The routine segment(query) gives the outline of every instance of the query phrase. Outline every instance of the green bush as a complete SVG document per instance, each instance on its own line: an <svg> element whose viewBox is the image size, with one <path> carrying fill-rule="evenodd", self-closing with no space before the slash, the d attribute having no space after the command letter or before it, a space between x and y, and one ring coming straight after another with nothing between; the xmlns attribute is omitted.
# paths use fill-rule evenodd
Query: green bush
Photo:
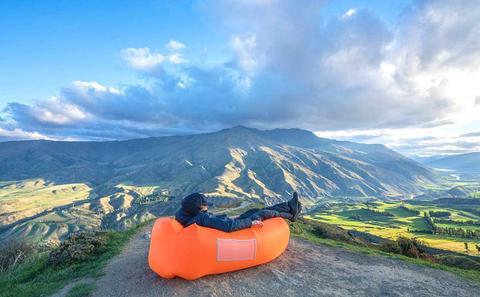
<svg viewBox="0 0 480 297"><path fill-rule="evenodd" d="M384 243L380 246L381 250L382 250L389 253L401 254L401 249L397 242L395 241L389 241Z"/></svg>
<svg viewBox="0 0 480 297"><path fill-rule="evenodd" d="M61 265L80 262L86 259L92 255L100 253L106 244L106 237L104 233L82 232L77 233L73 233L55 249L50 252L48 259L48 264L57 265Z"/></svg>
<svg viewBox="0 0 480 297"><path fill-rule="evenodd" d="M474 270L480 271L480 262L472 259L468 257L459 255L438 255L434 257L435 262L446 265L461 268L463 269Z"/></svg>
<svg viewBox="0 0 480 297"><path fill-rule="evenodd" d="M451 212L447 211L429 211L429 216L431 217L442 218L451 216Z"/></svg>
<svg viewBox="0 0 480 297"><path fill-rule="evenodd" d="M308 222L313 226L313 232L317 237L325 238L342 241L363 246L367 246L369 244L361 238L354 236L348 231L342 228L335 225L314 221L312 222Z"/></svg>
<svg viewBox="0 0 480 297"><path fill-rule="evenodd" d="M414 258L419 258L424 256L424 252L421 247L421 243L417 240L404 237L400 237L395 241L387 242L381 245L381 249L387 252L399 254L409 257Z"/></svg>

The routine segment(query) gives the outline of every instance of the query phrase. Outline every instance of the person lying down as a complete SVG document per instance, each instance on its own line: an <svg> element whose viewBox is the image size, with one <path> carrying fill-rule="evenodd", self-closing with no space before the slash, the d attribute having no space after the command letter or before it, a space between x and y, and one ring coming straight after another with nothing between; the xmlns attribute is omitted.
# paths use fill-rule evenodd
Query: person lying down
<svg viewBox="0 0 480 297"><path fill-rule="evenodd" d="M292 197L289 201L280 203L269 207L251 209L235 218L230 218L225 215L216 215L208 212L208 204L204 195L200 193L194 193L189 195L182 200L181 208L176 212L175 219L185 227L195 224L205 227L217 229L226 232L231 232L256 226L263 226L262 221L270 218L279 217L295 222L302 210L302 206L298 198L298 194L294 192Z"/></svg>

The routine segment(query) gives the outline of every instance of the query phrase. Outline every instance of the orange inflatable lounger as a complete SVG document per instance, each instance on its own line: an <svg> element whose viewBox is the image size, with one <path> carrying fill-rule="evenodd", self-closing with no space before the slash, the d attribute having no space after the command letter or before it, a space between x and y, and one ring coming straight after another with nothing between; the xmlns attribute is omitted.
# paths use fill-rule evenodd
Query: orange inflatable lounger
<svg viewBox="0 0 480 297"><path fill-rule="evenodd" d="M246 268L266 263L280 256L285 250L288 244L290 233L288 224L281 218L273 218L264 221L263 227L253 227L229 233L214 229L203 227L194 224L184 228L175 218L158 218L153 227L148 258L150 268L163 278L173 278L177 276L189 280L193 280L206 275L222 273Z"/></svg>

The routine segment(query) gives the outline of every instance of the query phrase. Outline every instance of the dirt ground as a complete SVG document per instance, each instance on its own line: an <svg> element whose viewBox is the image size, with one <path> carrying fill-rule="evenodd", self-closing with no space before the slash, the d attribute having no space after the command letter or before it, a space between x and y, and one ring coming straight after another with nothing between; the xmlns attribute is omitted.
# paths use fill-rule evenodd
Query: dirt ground
<svg viewBox="0 0 480 297"><path fill-rule="evenodd" d="M447 272L416 265L385 257L373 256L314 244L302 240L292 239L286 252L279 258L268 264L240 271L219 275L207 276L195 281L188 281L177 278L170 280L160 278L149 269L147 259L150 227L145 227L125 246L124 252L112 260L105 269L105 275L97 281L97 288L93 295L101 297L114 296L243 296L372 296L480 296L480 285L469 281Z"/></svg>

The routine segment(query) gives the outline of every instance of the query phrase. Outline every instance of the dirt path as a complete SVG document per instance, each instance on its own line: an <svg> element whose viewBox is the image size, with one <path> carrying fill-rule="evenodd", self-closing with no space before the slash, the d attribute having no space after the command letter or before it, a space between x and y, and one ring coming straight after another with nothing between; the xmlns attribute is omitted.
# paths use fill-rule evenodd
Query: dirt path
<svg viewBox="0 0 480 297"><path fill-rule="evenodd" d="M449 273L383 257L372 256L314 244L296 239L291 239L288 249L281 257L266 265L221 275L208 276L192 282L180 279L166 280L160 278L148 268L147 259L150 227L145 227L127 245L123 253L112 260L105 269L106 275L97 281L97 290L92 295L101 297L112 296L246 296L418 296L480 296L480 286Z"/></svg>

